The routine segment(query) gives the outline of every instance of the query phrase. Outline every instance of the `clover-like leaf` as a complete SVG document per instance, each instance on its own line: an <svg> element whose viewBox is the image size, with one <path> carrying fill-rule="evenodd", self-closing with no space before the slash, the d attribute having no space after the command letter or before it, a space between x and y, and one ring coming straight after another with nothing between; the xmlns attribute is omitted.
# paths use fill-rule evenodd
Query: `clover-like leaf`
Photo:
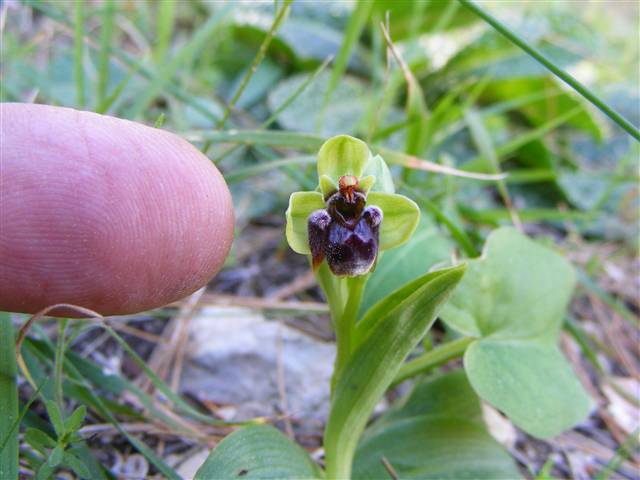
<svg viewBox="0 0 640 480"><path fill-rule="evenodd" d="M514 339L546 337L556 339L575 283L575 275L571 266L562 256L530 239L511 228L502 228L493 232L488 238L481 258L469 262L469 272L442 312L443 319L455 329L470 336Z"/></svg>
<svg viewBox="0 0 640 480"><path fill-rule="evenodd" d="M339 178L346 175L351 175L360 178L369 159L370 153L367 144L363 141L347 135L341 135L330 138L322 145L318 154L317 169L319 178L326 174L337 186Z"/></svg>
<svg viewBox="0 0 640 480"><path fill-rule="evenodd" d="M468 335L479 338L470 344L464 356L464 363L471 385L482 398L503 412L518 426L532 435L545 438L556 435L582 421L589 413L592 403L588 395L572 373L570 366L556 345L564 314L574 286L575 276L571 265L560 255L510 228L502 228L490 234L481 258L470 261L468 272L441 313L441 318L451 327Z"/></svg>
<svg viewBox="0 0 640 480"><path fill-rule="evenodd" d="M419 223L420 213L419 207L411 200L403 195L375 192L371 192L367 198L367 204L376 206L382 210L383 214L383 218L380 230L380 250L382 251L396 247L407 241L411 236Z"/></svg>

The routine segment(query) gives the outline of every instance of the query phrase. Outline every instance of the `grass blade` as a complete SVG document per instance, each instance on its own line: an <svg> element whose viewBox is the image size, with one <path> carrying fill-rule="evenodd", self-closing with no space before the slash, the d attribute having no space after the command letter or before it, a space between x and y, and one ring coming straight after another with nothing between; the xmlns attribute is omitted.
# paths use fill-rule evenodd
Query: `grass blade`
<svg viewBox="0 0 640 480"><path fill-rule="evenodd" d="M289 6L292 0L285 0L282 7L278 12L274 20L249 68L245 74L238 89L235 93L224 112L223 116L217 124L217 128L222 128L229 116L236 103L239 99L265 55L273 37L279 28L282 22L285 18L289 10Z"/></svg>
<svg viewBox="0 0 640 480"><path fill-rule="evenodd" d="M302 156L267 162L262 162L256 165L240 169L234 170L224 175L225 179L228 183L236 183L255 176L269 171L275 169L287 166L300 165L308 165L313 164L317 161L315 156Z"/></svg>
<svg viewBox="0 0 640 480"><path fill-rule="evenodd" d="M428 136L428 120L429 114L422 89L409 67L403 59L393 43L389 33L384 24L380 24L387 45L400 67L407 84L407 98L406 109L407 119L409 126L407 130L406 145L405 149L408 154L415 155L421 154L427 146Z"/></svg>
<svg viewBox="0 0 640 480"><path fill-rule="evenodd" d="M227 4L219 10L203 25L196 31L190 39L175 55L170 61L160 68L156 75L150 75L151 82L145 89L134 104L126 114L127 118L133 119L139 116L148 107L158 94L171 80L180 67L192 59L196 52L200 50L210 38L212 34L216 32L221 22L225 19L231 8L231 4Z"/></svg>
<svg viewBox="0 0 640 480"><path fill-rule="evenodd" d="M322 113L318 118L317 130L319 131L324 122L324 117L332 95L341 77L346 71L349 59L354 48L358 40L361 35L365 25L369 18L373 4L373 0L363 0L358 2L350 17L349 21L346 27L342 44L334 62L331 75L329 79L323 102Z"/></svg>
<svg viewBox="0 0 640 480"><path fill-rule="evenodd" d="M10 316L5 312L0 312L0 423L0 438L2 442L2 449L0 449L0 478L9 480L18 479L18 454L19 450L18 431L14 426L18 418L18 393L16 376L17 372L13 328Z"/></svg>
<svg viewBox="0 0 640 480"><path fill-rule="evenodd" d="M582 107L578 106L568 111L563 114L552 119L540 126L532 130L526 132L518 136L512 140L494 148L498 159L499 164L508 155L514 152L523 146L535 140L541 139L545 135L551 131L569 120L583 111ZM464 166L465 168L473 171L482 167L483 163L488 159L483 151L480 155L468 161Z"/></svg>
<svg viewBox="0 0 640 480"><path fill-rule="evenodd" d="M500 174L500 169L498 155L494 146L493 141L485 125L480 116L473 107L465 111L464 116L469 127L473 141L480 152L488 160L493 173ZM515 209L504 180L501 179L497 181L497 187L504 204L510 215L513 223L519 231L522 231L522 225L517 212Z"/></svg>
<svg viewBox="0 0 640 480"><path fill-rule="evenodd" d="M603 101L600 98L572 76L559 67L541 52L532 46L525 40L507 27L500 21L470 0L457 0L464 6L473 12L489 24L497 31L523 50L595 106L638 141L640 141L640 131L630 122Z"/></svg>
<svg viewBox="0 0 640 480"><path fill-rule="evenodd" d="M157 3L157 38L154 53L154 58L157 65L164 60L172 35L174 26L175 8L178 2L171 0L167 1L162 1Z"/></svg>
<svg viewBox="0 0 640 480"><path fill-rule="evenodd" d="M76 88L77 104L80 108L85 107L85 95L84 72L84 39L85 35L84 28L84 0L79 0L75 2L75 11L74 18L75 22L74 27L74 68Z"/></svg>
<svg viewBox="0 0 640 480"><path fill-rule="evenodd" d="M102 24L100 36L100 46L98 60L98 69L97 104L102 105L106 100L110 74L110 70L109 66L110 60L111 47L113 40L113 29L115 13L116 10L114 0L105 0L102 15ZM174 2L165 2L169 4Z"/></svg>

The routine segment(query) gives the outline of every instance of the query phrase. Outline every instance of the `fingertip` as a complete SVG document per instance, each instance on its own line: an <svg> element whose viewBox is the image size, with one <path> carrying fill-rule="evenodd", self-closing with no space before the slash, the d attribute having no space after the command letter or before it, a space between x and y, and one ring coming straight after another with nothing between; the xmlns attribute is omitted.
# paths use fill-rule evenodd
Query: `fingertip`
<svg viewBox="0 0 640 480"><path fill-rule="evenodd" d="M95 310L104 315L129 313L153 308L175 300L200 288L221 268L233 240L233 211L230 193L219 171L203 154L183 139L171 133L124 120L76 110L38 105L2 104L0 131L2 146L2 204L0 222L0 308L12 311L34 312L54 303L70 303Z"/></svg>

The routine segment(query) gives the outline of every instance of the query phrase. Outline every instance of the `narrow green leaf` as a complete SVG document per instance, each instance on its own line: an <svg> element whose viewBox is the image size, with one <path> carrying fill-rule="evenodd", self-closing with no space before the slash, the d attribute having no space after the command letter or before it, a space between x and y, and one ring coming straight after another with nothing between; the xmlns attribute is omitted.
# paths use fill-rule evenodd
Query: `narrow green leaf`
<svg viewBox="0 0 640 480"><path fill-rule="evenodd" d="M72 414L66 419L65 424L65 429L67 433L77 431L81 426L85 418L86 414L86 407L83 405L78 406Z"/></svg>
<svg viewBox="0 0 640 480"><path fill-rule="evenodd" d="M49 480L54 472L55 471L55 467L50 466L47 461L46 461L41 464L36 473L35 479L38 480Z"/></svg>
<svg viewBox="0 0 640 480"><path fill-rule="evenodd" d="M64 451L63 447L61 445L57 445L53 450L50 455L47 459L48 466L52 467L56 467L62 462Z"/></svg>
<svg viewBox="0 0 640 480"><path fill-rule="evenodd" d="M90 469L88 468L80 458L68 452L65 452L62 462L63 464L72 470L81 478L88 479L92 478Z"/></svg>
<svg viewBox="0 0 640 480"><path fill-rule="evenodd" d="M16 376L17 374L16 367L15 348L12 322L9 314L5 312L0 312L0 431L0 478L11 480L18 478L18 452L19 448L18 431L14 426L18 416L18 393Z"/></svg>
<svg viewBox="0 0 640 480"><path fill-rule="evenodd" d="M62 412L58 406L54 401L50 400L45 400L45 406L50 420L59 439L64 435L65 431L65 425Z"/></svg>
<svg viewBox="0 0 640 480"><path fill-rule="evenodd" d="M462 277L467 266L461 265L428 274L398 290L374 306L357 326L352 356L337 380L335 392L325 433L325 442L327 478L349 478L353 457L358 441L375 406L393 380L402 363L429 329L439 310Z"/></svg>
<svg viewBox="0 0 640 480"><path fill-rule="evenodd" d="M314 479L322 477L319 468L302 448L292 442L279 431L271 426L262 425L245 427L229 435L216 447L196 473L195 480L230 479L266 479L293 480Z"/></svg>
<svg viewBox="0 0 640 480"><path fill-rule="evenodd" d="M56 448L57 442L44 432L35 428L26 428L24 436L24 441L30 445L44 456L48 455L46 450Z"/></svg>

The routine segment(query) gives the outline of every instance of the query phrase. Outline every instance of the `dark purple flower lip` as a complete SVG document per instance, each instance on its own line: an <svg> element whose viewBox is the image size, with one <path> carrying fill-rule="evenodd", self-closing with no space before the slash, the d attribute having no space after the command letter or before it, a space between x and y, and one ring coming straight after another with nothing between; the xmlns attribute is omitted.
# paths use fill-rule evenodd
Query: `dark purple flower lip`
<svg viewBox="0 0 640 480"><path fill-rule="evenodd" d="M325 258L332 273L338 276L356 276L368 273L372 268L377 258L379 242L379 229L383 215L381 210L374 206L366 206L366 195L360 188L358 180L355 176L347 175L339 178L337 191L325 198L326 208L314 211L308 218L308 235L313 269L316 270Z"/></svg>

